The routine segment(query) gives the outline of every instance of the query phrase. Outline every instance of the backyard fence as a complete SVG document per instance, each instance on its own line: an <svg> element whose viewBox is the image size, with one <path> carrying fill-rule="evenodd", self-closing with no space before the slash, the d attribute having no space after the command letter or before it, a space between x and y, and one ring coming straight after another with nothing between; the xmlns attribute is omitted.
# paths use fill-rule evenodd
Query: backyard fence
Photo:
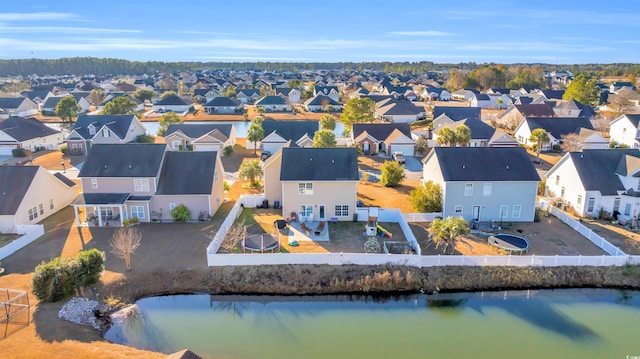
<svg viewBox="0 0 640 359"><path fill-rule="evenodd" d="M17 233L20 234L24 234L24 235L8 244L0 248L0 259L5 258L26 246L44 234L44 225L21 225L17 227Z"/></svg>
<svg viewBox="0 0 640 359"><path fill-rule="evenodd" d="M383 222L396 223L400 226L407 241L416 253L420 256L421 252L420 247L405 217L399 209L395 208L378 208L378 222ZM368 207L358 207L356 213L357 213L358 221L362 221L364 222L368 221L369 211ZM431 215L430 213L425 215Z"/></svg>
<svg viewBox="0 0 640 359"><path fill-rule="evenodd" d="M594 244L612 256L624 256L626 253L606 240L605 238L595 233L589 228L573 218L565 212L554 206L546 205L547 211L575 230Z"/></svg>
<svg viewBox="0 0 640 359"><path fill-rule="evenodd" d="M209 255L209 266L258 265L311 264L340 265L391 265L420 267L449 266L505 266L520 267L541 266L548 267L571 266L622 266L628 264L640 264L640 256L553 256L488 256L436 255L423 256L417 255L390 254L332 253L307 253L291 254L279 253L267 254L254 253L250 254L219 254Z"/></svg>

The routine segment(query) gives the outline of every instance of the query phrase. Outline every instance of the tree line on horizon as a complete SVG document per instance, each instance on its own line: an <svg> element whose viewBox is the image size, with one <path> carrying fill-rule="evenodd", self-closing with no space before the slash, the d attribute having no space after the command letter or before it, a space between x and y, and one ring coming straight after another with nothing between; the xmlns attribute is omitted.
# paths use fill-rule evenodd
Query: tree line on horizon
<svg viewBox="0 0 640 359"><path fill-rule="evenodd" d="M87 74L102 75L116 75L127 74L131 75L152 74L158 72L174 72L208 70L245 70L284 71L297 72L307 70L369 70L410 75L423 74L429 71L456 70L466 72L486 67L495 67L499 66L541 69L545 71L570 71L576 73L588 72L596 76L602 77L607 76L640 75L640 64L626 63L600 64L574 64L566 65L535 63L519 63L505 64L468 62L464 63L435 63L430 61L410 62L311 62L307 63L299 62L193 62L133 61L111 58L75 57L73 58L47 59L14 59L0 60L0 76L57 75L83 75Z"/></svg>

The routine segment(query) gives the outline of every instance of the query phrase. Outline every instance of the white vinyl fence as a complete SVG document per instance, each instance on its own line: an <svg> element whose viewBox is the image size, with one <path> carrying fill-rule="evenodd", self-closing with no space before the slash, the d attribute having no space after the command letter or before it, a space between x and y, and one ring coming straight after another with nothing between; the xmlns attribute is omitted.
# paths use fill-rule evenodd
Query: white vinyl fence
<svg viewBox="0 0 640 359"><path fill-rule="evenodd" d="M8 244L0 248L0 260L7 257L12 254L29 244L44 234L44 225L21 225L17 227L19 235L20 234L24 233L24 235Z"/></svg>
<svg viewBox="0 0 640 359"><path fill-rule="evenodd" d="M595 233L589 228L573 218L565 212L554 206L548 206L547 208L548 212L555 216L600 248L612 256L623 256L627 254L609 242L603 237Z"/></svg>

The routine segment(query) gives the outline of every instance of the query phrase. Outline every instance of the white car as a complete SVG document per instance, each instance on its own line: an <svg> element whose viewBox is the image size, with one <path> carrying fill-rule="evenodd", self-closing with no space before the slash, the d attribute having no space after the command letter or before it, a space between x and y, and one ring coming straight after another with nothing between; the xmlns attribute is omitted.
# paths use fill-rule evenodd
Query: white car
<svg viewBox="0 0 640 359"><path fill-rule="evenodd" d="M393 152L392 155L392 159L396 161L400 164L404 164L405 162L405 156L404 158L403 152Z"/></svg>

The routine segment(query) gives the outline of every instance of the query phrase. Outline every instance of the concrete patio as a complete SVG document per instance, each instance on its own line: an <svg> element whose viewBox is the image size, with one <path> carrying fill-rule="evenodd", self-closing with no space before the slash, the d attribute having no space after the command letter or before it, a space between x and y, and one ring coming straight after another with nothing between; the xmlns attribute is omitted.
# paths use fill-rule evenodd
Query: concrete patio
<svg viewBox="0 0 640 359"><path fill-rule="evenodd" d="M311 241L326 242L330 241L329 232L329 226L327 221L324 222L324 228L318 230L320 223L319 221L315 221L311 222L293 222L289 223L289 235L288 239L290 243L294 240L299 242L304 241ZM303 225L307 227L308 231L303 229Z"/></svg>

